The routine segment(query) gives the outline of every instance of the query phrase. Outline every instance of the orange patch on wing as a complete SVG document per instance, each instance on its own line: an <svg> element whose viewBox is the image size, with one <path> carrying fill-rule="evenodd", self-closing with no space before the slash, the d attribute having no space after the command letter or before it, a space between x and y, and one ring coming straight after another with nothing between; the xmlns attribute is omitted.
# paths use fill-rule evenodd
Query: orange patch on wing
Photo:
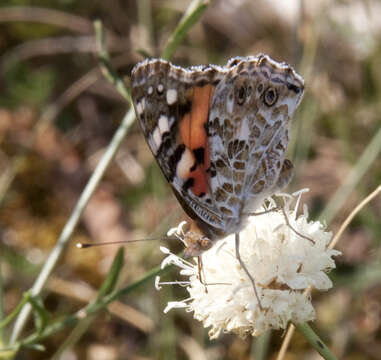
<svg viewBox="0 0 381 360"><path fill-rule="evenodd" d="M203 193L207 193L209 192L209 188L206 177L205 171L199 166L195 169L195 170L190 173L190 176L194 178L194 184L191 188L192 192L197 196L199 196Z"/></svg>
<svg viewBox="0 0 381 360"><path fill-rule="evenodd" d="M186 147L193 151L200 148L204 148L204 163L197 166L194 170L189 172L188 177L194 178L194 184L191 188L191 191L197 196L203 193L209 193L209 188L206 170L210 168L209 147L206 131L204 126L208 120L209 110L213 97L215 87L211 85L206 85L202 87L195 87L193 91L191 109L190 113L185 114L180 123L180 132L182 141Z"/></svg>
<svg viewBox="0 0 381 360"><path fill-rule="evenodd" d="M194 88L192 100L191 111L190 113L185 114L180 124L180 131L182 140L185 146L193 150L201 147L205 147L207 140L206 132L204 126L208 119L210 102L213 97L215 87L211 85L204 85L206 86Z"/></svg>

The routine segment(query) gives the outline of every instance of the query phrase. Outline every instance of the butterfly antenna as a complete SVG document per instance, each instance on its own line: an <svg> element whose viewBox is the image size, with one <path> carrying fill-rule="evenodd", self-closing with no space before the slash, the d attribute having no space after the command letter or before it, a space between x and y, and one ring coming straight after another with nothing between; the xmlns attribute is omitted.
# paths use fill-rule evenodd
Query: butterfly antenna
<svg viewBox="0 0 381 360"><path fill-rule="evenodd" d="M94 243L77 243L76 246L77 248L81 249L93 247L109 245L125 244L130 243L143 242L147 241L168 240L172 238L166 237L156 237L154 238L134 239L130 240L112 241L108 242Z"/></svg>

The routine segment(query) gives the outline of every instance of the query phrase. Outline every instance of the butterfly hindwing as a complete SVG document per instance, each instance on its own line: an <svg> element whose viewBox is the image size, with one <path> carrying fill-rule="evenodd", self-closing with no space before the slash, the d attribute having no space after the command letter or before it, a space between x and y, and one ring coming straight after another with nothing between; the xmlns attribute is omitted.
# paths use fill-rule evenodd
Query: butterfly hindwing
<svg viewBox="0 0 381 360"><path fill-rule="evenodd" d="M300 100L303 84L288 65L276 63L267 56L262 55L257 57L237 58L230 62L229 71L216 87L208 124L210 155L211 166L216 175L211 180L212 196L218 204L218 209L224 217L229 232L239 229L246 214L254 211L261 204L264 199L278 190L280 186L290 180L290 167L288 163L283 167L288 140L288 135L291 117ZM283 178L278 182L281 173Z"/></svg>

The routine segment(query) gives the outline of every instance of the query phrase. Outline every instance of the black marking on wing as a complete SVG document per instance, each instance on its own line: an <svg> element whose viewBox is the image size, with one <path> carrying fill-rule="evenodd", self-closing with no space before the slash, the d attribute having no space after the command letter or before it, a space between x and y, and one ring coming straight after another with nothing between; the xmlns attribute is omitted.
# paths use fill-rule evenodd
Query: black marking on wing
<svg viewBox="0 0 381 360"><path fill-rule="evenodd" d="M287 88L292 91L294 91L297 95L299 92L300 94L301 88L291 83L287 83Z"/></svg>
<svg viewBox="0 0 381 360"><path fill-rule="evenodd" d="M199 148L193 150L193 151L196 161L197 164L204 164L205 149L203 147L199 147Z"/></svg>
<svg viewBox="0 0 381 360"><path fill-rule="evenodd" d="M179 144L173 154L169 157L168 162L168 167L169 171L170 171L168 180L171 182L172 182L176 172L177 165L181 158L186 148L184 144Z"/></svg>

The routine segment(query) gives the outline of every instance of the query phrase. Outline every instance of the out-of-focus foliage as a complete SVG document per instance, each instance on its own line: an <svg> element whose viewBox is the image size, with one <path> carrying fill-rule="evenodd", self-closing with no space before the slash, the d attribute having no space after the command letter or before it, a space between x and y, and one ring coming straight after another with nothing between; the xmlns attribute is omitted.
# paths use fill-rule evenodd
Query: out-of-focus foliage
<svg viewBox="0 0 381 360"><path fill-rule="evenodd" d="M158 56L189 3L188 1L140 0L77 1L73 0L2 0L0 10L0 246L4 310L8 315L31 286L94 168L127 109L127 104L97 70L92 22L97 17L103 21L114 65L127 78L134 64L142 59L141 52ZM290 189L311 188L306 198L314 216L327 215L330 229L335 232L355 206L381 182L380 146L374 145L369 155L359 163L361 155L381 129L381 5L378 0L324 1L214 0L174 55L173 62L182 65L213 63L225 64L229 57L267 53L275 59L291 63L306 80L307 92L294 121L289 155L295 162L296 174ZM185 217L147 147L138 127L134 125L85 212L81 224L43 293L46 310L56 318L76 311L92 299L105 276L118 249L110 246L85 250L75 249L75 242L115 241L160 236ZM158 293L151 283L133 293L108 314L99 315L77 345L67 348L67 359L253 359L254 339L243 340L231 335L222 336L218 341L209 342L206 337L207 331L187 313L174 310L165 316L162 312L167 301L184 297L185 289L165 288ZM336 286L328 293L314 297L317 313L316 329L340 359L378 359L381 352L381 298L380 273L381 203L378 197L357 216L337 246L344 254L338 261L338 269L330 274ZM127 245L121 284L131 283L161 262L157 241ZM49 359L70 334L69 328L47 339L45 353L29 349L23 349L19 355L29 359ZM288 359L310 358L312 350L297 333L289 350ZM347 181L351 168L365 172L349 191L327 207L336 192ZM282 333L273 333L268 350L269 358L276 355L282 341ZM179 243L168 243L174 252L182 250Z"/></svg>

